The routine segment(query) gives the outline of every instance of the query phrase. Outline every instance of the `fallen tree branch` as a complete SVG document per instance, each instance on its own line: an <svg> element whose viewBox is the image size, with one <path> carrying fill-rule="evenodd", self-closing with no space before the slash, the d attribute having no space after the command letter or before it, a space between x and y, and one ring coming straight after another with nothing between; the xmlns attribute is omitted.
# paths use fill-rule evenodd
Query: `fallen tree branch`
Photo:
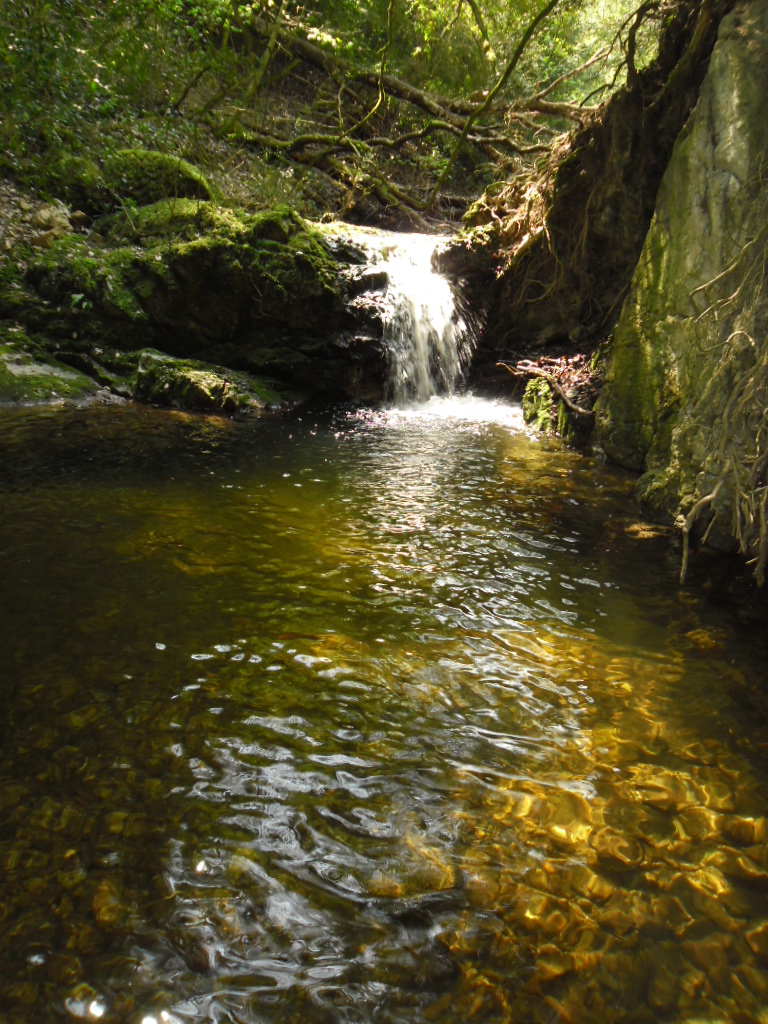
<svg viewBox="0 0 768 1024"><path fill-rule="evenodd" d="M517 363L515 368L504 362L497 362L495 367L504 369L513 376L518 378L537 377L545 380L558 397L574 415L590 421L594 420L594 410L588 410L576 404L568 395L558 381L555 375L530 362L524 360Z"/></svg>

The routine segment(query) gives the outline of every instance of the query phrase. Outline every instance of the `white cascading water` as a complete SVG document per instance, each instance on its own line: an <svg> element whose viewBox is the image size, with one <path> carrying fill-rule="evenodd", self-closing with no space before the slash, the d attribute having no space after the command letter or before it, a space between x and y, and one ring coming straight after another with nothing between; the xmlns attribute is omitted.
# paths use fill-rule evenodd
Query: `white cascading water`
<svg viewBox="0 0 768 1024"><path fill-rule="evenodd" d="M457 307L456 298L449 280L433 270L431 260L436 244L435 238L427 235L393 233L377 263L387 274L389 283L387 293L389 306L384 327L384 339L389 365L387 399L399 405L414 401L423 402L440 393L450 392L460 379L471 354L473 339L472 332Z"/></svg>

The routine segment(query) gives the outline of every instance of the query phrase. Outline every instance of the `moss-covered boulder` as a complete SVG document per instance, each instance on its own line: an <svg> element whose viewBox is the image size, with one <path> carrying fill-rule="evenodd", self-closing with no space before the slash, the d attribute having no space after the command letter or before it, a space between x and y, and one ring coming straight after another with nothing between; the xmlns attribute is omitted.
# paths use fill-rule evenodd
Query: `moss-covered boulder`
<svg viewBox="0 0 768 1024"><path fill-rule="evenodd" d="M697 107L677 145L659 191L656 211L615 334L604 387L596 409L597 437L611 459L643 472L638 491L648 510L677 517L688 530L697 519L702 527L710 524L710 541L754 554L766 551L763 494L768 433L764 412L768 390L768 305L764 269L768 246L768 125L764 104L768 91L768 4L739 3L724 21Z"/></svg>
<svg viewBox="0 0 768 1024"><path fill-rule="evenodd" d="M99 390L99 384L90 377L47 356L41 356L38 349L22 331L7 324L0 324L0 405L61 404L88 402Z"/></svg>
<svg viewBox="0 0 768 1024"><path fill-rule="evenodd" d="M40 183L49 192L65 199L72 205L96 214L128 205L132 207L148 205L164 199L194 199L209 201L213 198L213 190L204 175L198 168L176 155L153 150L139 149L122 149L108 156L101 164L89 154L64 151L50 157L40 169Z"/></svg>
<svg viewBox="0 0 768 1024"><path fill-rule="evenodd" d="M314 232L291 210L282 206L268 213L250 216L216 209L211 204L180 200L160 204L104 222L118 245L100 245L78 235L58 242L32 262L26 278L40 296L55 307L48 319L52 328L68 331L79 317L84 330L106 329L143 347L150 333L162 334L163 347L182 357L209 350L249 333L254 350L265 340L254 332L269 324L271 344L275 331L312 333L331 329L344 313L338 267Z"/></svg>
<svg viewBox="0 0 768 1024"><path fill-rule="evenodd" d="M284 404L284 398L273 384L236 371L194 360L179 360L154 350L146 350L139 356L133 396L150 404L170 406L184 410L226 415L259 413L270 407L276 408Z"/></svg>
<svg viewBox="0 0 768 1024"><path fill-rule="evenodd" d="M565 441L575 445L585 445L591 440L593 428L593 418L589 410L585 410L573 404L573 392L562 391L568 395L571 406L567 405L561 395L556 394L549 382L541 377L529 380L523 393L522 404L523 418L528 425L541 432L554 433Z"/></svg>
<svg viewBox="0 0 768 1024"><path fill-rule="evenodd" d="M137 351L151 346L179 359L194 359L277 380L284 386L309 394L321 392L347 397L372 394L373 382L380 395L384 378L382 349L370 330L356 330L349 300L352 289L348 263L337 257L323 236L284 205L255 215L224 209L202 200L174 199L135 209L127 208L99 219L93 236L74 235L53 243L48 250L25 254L27 270L20 272L23 261L10 261L0 277L0 315L18 318L51 339L59 356L84 367L98 348ZM114 387L122 388L120 371Z"/></svg>
<svg viewBox="0 0 768 1024"><path fill-rule="evenodd" d="M186 198L209 200L213 198L210 186L201 171L178 156L157 151L140 149L124 149L116 152L105 161L103 172L104 185L111 195L121 200L130 199L140 206L148 205L167 198Z"/></svg>
<svg viewBox="0 0 768 1024"><path fill-rule="evenodd" d="M549 432L553 429L552 410L554 395L547 381L541 378L535 378L528 381L522 397L522 406L523 418L527 424L537 430L544 432Z"/></svg>

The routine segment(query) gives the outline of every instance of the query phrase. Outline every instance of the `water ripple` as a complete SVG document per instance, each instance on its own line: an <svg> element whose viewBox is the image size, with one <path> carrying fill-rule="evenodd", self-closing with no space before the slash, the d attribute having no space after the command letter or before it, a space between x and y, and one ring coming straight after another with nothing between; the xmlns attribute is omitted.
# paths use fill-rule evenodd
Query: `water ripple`
<svg viewBox="0 0 768 1024"><path fill-rule="evenodd" d="M0 942L6 965L0 988L4 1021L103 1019L108 1023L301 1022L551 1021L760 1020L768 987L768 828L764 603L723 603L727 580L698 591L678 591L676 557L665 540L637 539L627 476L524 432L517 407L463 397L398 410L337 411L252 424L216 424L140 410L4 420L4 614L0 619L6 705L0 752Z"/></svg>

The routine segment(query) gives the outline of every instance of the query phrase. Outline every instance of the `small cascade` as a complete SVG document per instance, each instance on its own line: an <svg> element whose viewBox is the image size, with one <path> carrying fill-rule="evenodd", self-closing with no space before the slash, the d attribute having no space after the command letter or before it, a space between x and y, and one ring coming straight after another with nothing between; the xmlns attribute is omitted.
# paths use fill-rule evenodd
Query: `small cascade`
<svg viewBox="0 0 768 1024"><path fill-rule="evenodd" d="M377 262L388 278L387 311L384 322L384 340L389 371L385 398L399 406L410 401L423 402L440 393L450 392L461 378L470 358L474 341L473 333L458 307L457 298L449 281L433 270L431 260L437 240L427 235L393 233Z"/></svg>

